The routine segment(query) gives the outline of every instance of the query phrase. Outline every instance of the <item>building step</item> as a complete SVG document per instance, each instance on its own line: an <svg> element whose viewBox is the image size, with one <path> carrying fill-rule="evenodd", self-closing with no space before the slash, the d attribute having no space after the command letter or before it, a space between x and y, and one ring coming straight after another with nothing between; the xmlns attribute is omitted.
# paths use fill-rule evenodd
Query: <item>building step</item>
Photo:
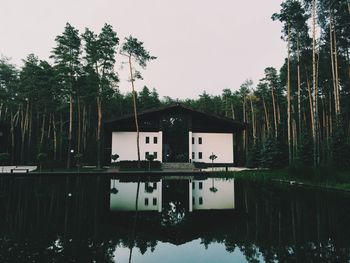
<svg viewBox="0 0 350 263"><path fill-rule="evenodd" d="M195 167L193 163L162 163L162 169L165 170L191 170L191 171L195 170Z"/></svg>

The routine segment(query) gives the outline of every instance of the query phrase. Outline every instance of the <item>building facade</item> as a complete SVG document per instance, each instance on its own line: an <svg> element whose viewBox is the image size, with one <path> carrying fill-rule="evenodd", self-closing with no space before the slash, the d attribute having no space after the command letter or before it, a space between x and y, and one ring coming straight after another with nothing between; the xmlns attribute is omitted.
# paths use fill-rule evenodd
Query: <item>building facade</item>
<svg viewBox="0 0 350 263"><path fill-rule="evenodd" d="M139 132L140 155L141 160L147 160L147 155L151 154L155 156L155 160L162 162L197 162L210 163L211 161L209 157L213 154L217 156L216 163L224 163L233 164L236 160L238 135L246 128L245 124L230 119L209 114L178 104L174 104L166 107L145 111L138 114L138 118L140 133ZM137 136L133 114L105 122L105 128L107 132L106 137L111 139L107 144L111 146L106 149L109 155L114 154L120 155L118 161L131 160L137 160Z"/></svg>

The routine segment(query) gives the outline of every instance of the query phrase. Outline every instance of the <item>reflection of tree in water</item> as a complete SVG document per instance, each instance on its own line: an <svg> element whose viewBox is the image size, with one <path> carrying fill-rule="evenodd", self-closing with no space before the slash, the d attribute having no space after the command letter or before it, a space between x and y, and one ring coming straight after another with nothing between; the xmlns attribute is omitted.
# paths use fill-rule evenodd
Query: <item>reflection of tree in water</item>
<svg viewBox="0 0 350 263"><path fill-rule="evenodd" d="M166 204L163 208L162 215L162 226L173 226L185 223L186 210L181 203L182 202L171 202Z"/></svg>
<svg viewBox="0 0 350 263"><path fill-rule="evenodd" d="M110 181L93 177L85 178L81 177L59 178L1 178L0 213L0 262L114 262L114 254L117 246L130 247L131 245L142 253L151 250L157 249L157 242L170 242L176 244L181 244L200 238L203 246L207 247L214 243L223 244L229 253L239 249L249 262L256 262L261 257L266 262L348 262L350 258L350 231L348 224L350 217L348 207L349 197L333 193L325 193L312 190L294 189L265 185L236 183L236 211L199 212L185 215L183 220L177 221L183 212L181 205L175 210L180 216L174 214L175 220L167 222L182 222L174 227L162 224L164 214L152 213L139 213L134 238L130 241L130 234L133 224L134 213L114 214L108 212L108 196L110 192Z"/></svg>

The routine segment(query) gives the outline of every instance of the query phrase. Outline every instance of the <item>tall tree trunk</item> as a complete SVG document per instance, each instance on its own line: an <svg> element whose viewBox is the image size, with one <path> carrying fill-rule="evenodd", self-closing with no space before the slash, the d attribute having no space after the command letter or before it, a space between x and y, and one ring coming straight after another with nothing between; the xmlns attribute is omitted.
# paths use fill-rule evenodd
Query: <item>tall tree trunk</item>
<svg viewBox="0 0 350 263"><path fill-rule="evenodd" d="M317 153L318 149L317 140L318 136L317 135L318 120L317 111L317 97L316 76L316 0L313 0L312 3L312 55L313 77L313 113L314 117L313 134L313 162L314 166L318 166L318 158Z"/></svg>
<svg viewBox="0 0 350 263"><path fill-rule="evenodd" d="M298 41L297 46L297 66L298 84L298 137L297 135L299 143L301 140L301 103L301 84L300 67L300 49L299 44L300 46L299 36L297 40Z"/></svg>
<svg viewBox="0 0 350 263"><path fill-rule="evenodd" d="M29 102L29 108L28 125L28 132L27 149L27 162L30 163L31 161L31 153L32 149L31 148L32 130L32 115L33 115L32 111L33 105L29 99L28 104Z"/></svg>
<svg viewBox="0 0 350 263"><path fill-rule="evenodd" d="M335 28L333 32L334 36L334 58L335 76L336 88L335 92L336 98L337 105L336 103L337 108L337 112L336 110L337 116L340 116L340 100L339 85L339 81L338 66L337 41L336 35L336 31Z"/></svg>
<svg viewBox="0 0 350 263"><path fill-rule="evenodd" d="M273 107L274 122L274 126L275 138L279 137L278 136L278 132L277 117L276 103L275 100L274 87L271 88L271 92Z"/></svg>
<svg viewBox="0 0 350 263"><path fill-rule="evenodd" d="M45 108L42 118L41 132L40 141L39 148L39 152L42 152L43 150L43 144L45 129L46 113L46 108Z"/></svg>
<svg viewBox="0 0 350 263"><path fill-rule="evenodd" d="M138 163L138 167L140 167L140 153L139 136L139 128L137 112L136 97L136 93L134 85L134 78L132 70L132 65L131 56L129 56L129 64L130 76L132 87L132 88L133 106L135 122L136 129L137 135L137 149Z"/></svg>
<svg viewBox="0 0 350 263"><path fill-rule="evenodd" d="M256 128L255 115L254 108L252 100L252 96L254 95L251 95L250 98L251 111L252 119L252 125L253 137L253 141L254 145L255 145L257 137L256 136Z"/></svg>
<svg viewBox="0 0 350 263"><path fill-rule="evenodd" d="M97 96L97 104L98 118L97 135L97 168L100 168L101 166L101 133L102 115L102 108L101 97L99 96Z"/></svg>
<svg viewBox="0 0 350 263"><path fill-rule="evenodd" d="M330 12L330 19L329 23L330 37L330 51L331 61L332 75L333 85L334 103L335 111L336 115L338 115L337 96L336 88L337 88L335 73L334 56L333 37L333 24L332 20L331 11Z"/></svg>
<svg viewBox="0 0 350 263"><path fill-rule="evenodd" d="M67 163L67 168L69 169L71 166L71 160L72 136L73 118L73 102L72 93L70 94L69 107L69 126L68 139Z"/></svg>
<svg viewBox="0 0 350 263"><path fill-rule="evenodd" d="M78 119L78 126L77 143L77 154L80 154L81 146L81 110L80 99L79 88L77 88L77 103Z"/></svg>
<svg viewBox="0 0 350 263"><path fill-rule="evenodd" d="M243 131L243 150L245 154L246 157L247 155L247 133L245 128ZM245 123L247 122L246 117L246 99L244 96L243 101L243 122Z"/></svg>
<svg viewBox="0 0 350 263"><path fill-rule="evenodd" d="M15 141L14 128L14 124L15 118L11 109L10 116L10 126L11 142L11 162L12 166L14 164L15 148Z"/></svg>
<svg viewBox="0 0 350 263"><path fill-rule="evenodd" d="M311 133L313 133L314 127L314 121L313 104L313 98L312 100L313 96L311 90L311 86L309 78L307 77L308 96L309 98L310 113L311 127L310 126L311 130Z"/></svg>
<svg viewBox="0 0 350 263"><path fill-rule="evenodd" d="M267 137L271 136L270 135L270 125L268 113L264 97L262 97L264 111L265 119L266 127Z"/></svg>
<svg viewBox="0 0 350 263"><path fill-rule="evenodd" d="M62 161L63 159L63 119L62 112L60 112L60 123L59 140L59 160Z"/></svg>
<svg viewBox="0 0 350 263"><path fill-rule="evenodd" d="M293 164L292 163L292 153L291 134L291 114L290 107L291 109L290 95L291 91L290 93L290 27L288 24L288 58L287 65L288 69L287 74L287 117L288 141L288 145L289 165Z"/></svg>
<svg viewBox="0 0 350 263"><path fill-rule="evenodd" d="M52 117L53 133L53 159L56 160L57 160L57 131L56 124L55 115L53 112Z"/></svg>

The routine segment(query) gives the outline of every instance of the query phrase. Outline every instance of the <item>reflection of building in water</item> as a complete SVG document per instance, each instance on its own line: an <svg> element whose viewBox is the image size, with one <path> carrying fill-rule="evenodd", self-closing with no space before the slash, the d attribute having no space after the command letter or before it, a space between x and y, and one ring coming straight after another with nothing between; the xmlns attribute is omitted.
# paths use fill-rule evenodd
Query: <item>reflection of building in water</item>
<svg viewBox="0 0 350 263"><path fill-rule="evenodd" d="M195 210L207 210L214 209L218 210L231 209L235 209L234 186L234 179L229 180L216 178L212 178L205 180L196 180L190 181L190 196L193 197L189 199L190 205L190 211Z"/></svg>
<svg viewBox="0 0 350 263"><path fill-rule="evenodd" d="M119 180L111 179L110 207L110 211L134 211L136 207L137 182L122 182ZM161 181L157 182L140 182L139 194L138 199L138 211L156 211L161 212L162 206L162 182Z"/></svg>
<svg viewBox="0 0 350 263"><path fill-rule="evenodd" d="M155 211L162 212L170 203L180 205L186 210L191 212L194 210L227 210L235 208L235 202L234 179L228 179L211 178L204 180L170 180L155 182L140 182L138 201L138 211ZM111 179L110 206L110 211L135 211L136 207L137 186L138 182L122 182L116 179Z"/></svg>

